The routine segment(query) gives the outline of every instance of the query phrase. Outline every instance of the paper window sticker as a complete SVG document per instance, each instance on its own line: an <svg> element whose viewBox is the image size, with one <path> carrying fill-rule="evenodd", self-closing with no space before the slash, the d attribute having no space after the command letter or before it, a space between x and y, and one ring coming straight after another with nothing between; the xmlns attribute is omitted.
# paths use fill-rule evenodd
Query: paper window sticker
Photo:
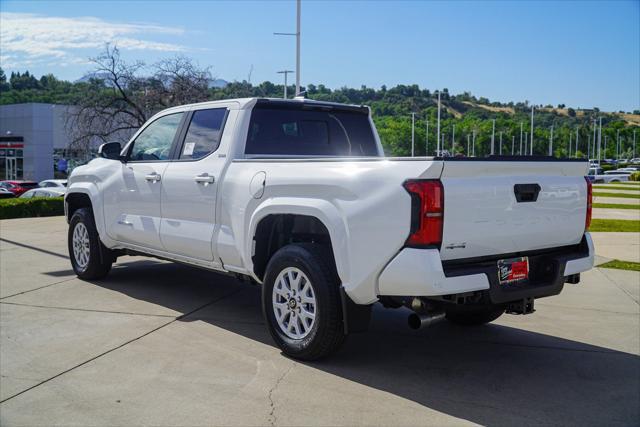
<svg viewBox="0 0 640 427"><path fill-rule="evenodd" d="M189 156L193 154L195 146L195 143L185 143L183 151L183 155Z"/></svg>

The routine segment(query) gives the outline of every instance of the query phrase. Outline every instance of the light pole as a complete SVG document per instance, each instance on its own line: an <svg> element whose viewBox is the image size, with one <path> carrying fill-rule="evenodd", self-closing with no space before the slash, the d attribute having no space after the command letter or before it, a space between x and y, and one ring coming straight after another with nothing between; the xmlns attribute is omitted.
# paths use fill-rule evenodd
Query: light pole
<svg viewBox="0 0 640 427"><path fill-rule="evenodd" d="M278 74L284 74L284 94L283 98L286 99L288 98L287 91L287 81L288 81L287 77L289 73L293 73L293 71L287 70L277 71Z"/></svg>
<svg viewBox="0 0 640 427"><path fill-rule="evenodd" d="M531 111L531 129L530 148L530 155L534 154L533 153L534 130L534 107L532 104Z"/></svg>
<svg viewBox="0 0 640 427"><path fill-rule="evenodd" d="M515 141L515 135L512 135L512 142L511 153L512 157L514 155Z"/></svg>
<svg viewBox="0 0 640 427"><path fill-rule="evenodd" d="M499 134L499 145L500 143L499 150L499 155L502 155L502 130Z"/></svg>
<svg viewBox="0 0 640 427"><path fill-rule="evenodd" d="M426 125L426 129L425 148L425 156L428 156L428 135L429 127L428 114L425 118Z"/></svg>
<svg viewBox="0 0 640 427"><path fill-rule="evenodd" d="M635 158L636 142L636 131L634 128L633 137L633 153L632 158Z"/></svg>
<svg viewBox="0 0 640 427"><path fill-rule="evenodd" d="M452 134L452 147L451 154L453 157L455 150L455 124L453 125Z"/></svg>
<svg viewBox="0 0 640 427"><path fill-rule="evenodd" d="M411 113L412 115L412 130L411 149L411 157L414 157L415 149L415 113Z"/></svg>
<svg viewBox="0 0 640 427"><path fill-rule="evenodd" d="M466 156L469 157L470 155L470 134L467 134L467 145Z"/></svg>
<svg viewBox="0 0 640 427"><path fill-rule="evenodd" d="M301 42L300 38L301 34L301 0L296 0L296 33L281 33L277 32L273 33L274 35L291 36L296 36L296 91L295 96L298 96L300 93L300 77L301 73L300 68L300 46Z"/></svg>
<svg viewBox="0 0 640 427"><path fill-rule="evenodd" d="M577 153L579 146L579 127L577 127L576 132L576 143L574 153L574 157L578 158L577 157Z"/></svg>
<svg viewBox="0 0 640 427"><path fill-rule="evenodd" d="M619 160L620 148L620 142L619 129L617 130L616 139L616 160Z"/></svg>
<svg viewBox="0 0 640 427"><path fill-rule="evenodd" d="M549 156L552 157L553 155L553 133L554 127L555 126L551 125L550 137L549 146Z"/></svg>
<svg viewBox="0 0 640 427"><path fill-rule="evenodd" d="M568 155L569 159L571 157L572 141L572 133L570 133L569 147L568 151Z"/></svg>
<svg viewBox="0 0 640 427"><path fill-rule="evenodd" d="M520 144L519 155L522 155L523 143L523 123L521 120L520 133Z"/></svg>
<svg viewBox="0 0 640 427"><path fill-rule="evenodd" d="M495 119L493 119L492 122L492 131L491 142L491 146L490 155L494 155L494 151L495 133Z"/></svg>
<svg viewBox="0 0 640 427"><path fill-rule="evenodd" d="M593 130L593 138L592 145L591 156L595 157L596 153L596 139L597 123L596 119L594 119Z"/></svg>
<svg viewBox="0 0 640 427"><path fill-rule="evenodd" d="M602 117L600 117L599 120L598 142L597 153L598 161L598 165L600 165L601 157L602 136ZM606 151L606 147L605 145L605 149Z"/></svg>
<svg viewBox="0 0 640 427"><path fill-rule="evenodd" d="M440 125L441 103L441 94L439 89L438 92L437 113L437 145L436 156L439 156L441 147L440 142Z"/></svg>

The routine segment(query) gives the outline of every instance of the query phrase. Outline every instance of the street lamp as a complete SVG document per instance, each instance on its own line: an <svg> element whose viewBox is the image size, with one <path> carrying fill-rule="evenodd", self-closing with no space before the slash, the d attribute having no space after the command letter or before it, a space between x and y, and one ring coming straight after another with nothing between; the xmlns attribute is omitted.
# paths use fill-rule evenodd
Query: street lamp
<svg viewBox="0 0 640 427"><path fill-rule="evenodd" d="M296 91L295 95L298 96L300 93L300 50L301 22L301 0L297 0L296 3L296 33L281 33L277 32L273 33L274 35L291 36L295 36L296 38Z"/></svg>
<svg viewBox="0 0 640 427"><path fill-rule="evenodd" d="M290 70L283 70L276 73L280 74L284 74L284 96L283 94L284 99L287 99L287 75L294 72Z"/></svg>

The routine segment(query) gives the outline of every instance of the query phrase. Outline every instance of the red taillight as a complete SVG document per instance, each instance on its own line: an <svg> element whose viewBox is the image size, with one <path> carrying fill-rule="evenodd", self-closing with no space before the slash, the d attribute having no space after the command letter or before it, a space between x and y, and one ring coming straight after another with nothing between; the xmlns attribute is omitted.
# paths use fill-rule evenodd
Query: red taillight
<svg viewBox="0 0 640 427"><path fill-rule="evenodd" d="M592 188L592 184L590 180L586 177L585 176L585 180L587 184L587 204L585 224L585 230L586 232L589 228L591 223L592 215L592 205L593 201Z"/></svg>
<svg viewBox="0 0 640 427"><path fill-rule="evenodd" d="M439 246L442 240L444 211L444 192L442 183L438 180L408 180L403 184L406 190L410 193L412 200L412 208L411 229L409 237L406 242L406 246L417 247Z"/></svg>

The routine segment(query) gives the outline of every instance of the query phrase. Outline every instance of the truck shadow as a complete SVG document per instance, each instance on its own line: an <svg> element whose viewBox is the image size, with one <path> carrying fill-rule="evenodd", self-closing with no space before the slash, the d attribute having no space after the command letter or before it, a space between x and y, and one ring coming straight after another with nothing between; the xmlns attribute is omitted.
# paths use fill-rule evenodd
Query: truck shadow
<svg viewBox="0 0 640 427"><path fill-rule="evenodd" d="M387 310L376 305L370 329L367 333L351 335L341 350L329 359L305 365L394 395L446 414L484 425L538 424L603 425L619 424L634 425L640 418L640 358L635 355L553 336L495 324L470 328L456 327L445 322L426 330L412 331L406 327L407 310ZM107 279L93 284L186 314L179 321L201 321L275 348L262 319L259 287L241 283L231 277L174 264L151 261L126 262L124 258ZM311 386L308 399L312 399L313 391Z"/></svg>

